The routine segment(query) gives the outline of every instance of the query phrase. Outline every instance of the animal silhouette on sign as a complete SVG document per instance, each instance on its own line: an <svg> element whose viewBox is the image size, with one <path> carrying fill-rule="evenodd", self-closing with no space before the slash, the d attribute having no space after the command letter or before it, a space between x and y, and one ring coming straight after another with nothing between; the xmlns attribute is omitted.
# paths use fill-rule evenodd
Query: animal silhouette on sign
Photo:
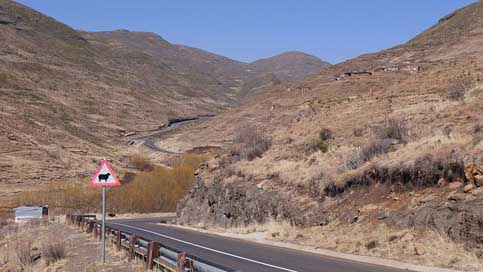
<svg viewBox="0 0 483 272"><path fill-rule="evenodd" d="M111 174L109 173L105 173L107 174L99 174L98 177L99 182L103 181L103 179L106 183L107 182Z"/></svg>

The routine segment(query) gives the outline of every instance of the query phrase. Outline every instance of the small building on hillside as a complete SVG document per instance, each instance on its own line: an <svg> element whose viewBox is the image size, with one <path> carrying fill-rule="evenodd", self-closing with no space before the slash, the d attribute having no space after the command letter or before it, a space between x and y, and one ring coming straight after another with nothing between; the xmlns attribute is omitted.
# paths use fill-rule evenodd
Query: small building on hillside
<svg viewBox="0 0 483 272"><path fill-rule="evenodd" d="M15 211L15 222L17 223L21 222L25 222L33 220L40 220L47 216L48 216L48 205L44 205L42 206L20 206L14 209Z"/></svg>

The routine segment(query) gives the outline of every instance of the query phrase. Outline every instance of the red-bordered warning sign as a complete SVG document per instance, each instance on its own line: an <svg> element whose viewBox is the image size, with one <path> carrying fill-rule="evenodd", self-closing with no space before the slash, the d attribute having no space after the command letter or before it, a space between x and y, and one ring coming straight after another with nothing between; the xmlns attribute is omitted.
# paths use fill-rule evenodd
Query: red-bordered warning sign
<svg viewBox="0 0 483 272"><path fill-rule="evenodd" d="M92 178L89 184L90 187L107 186L119 186L121 185L116 175L112 169L108 161L107 160L103 160L100 165L95 174Z"/></svg>

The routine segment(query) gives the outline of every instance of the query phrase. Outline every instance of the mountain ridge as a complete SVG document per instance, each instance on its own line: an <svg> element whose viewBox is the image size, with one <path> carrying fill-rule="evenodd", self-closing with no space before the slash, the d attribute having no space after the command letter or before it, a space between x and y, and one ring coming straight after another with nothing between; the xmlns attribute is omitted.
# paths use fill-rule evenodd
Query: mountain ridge
<svg viewBox="0 0 483 272"><path fill-rule="evenodd" d="M258 94L268 91L274 81L269 76L253 81L259 75L246 71L246 65L206 51L185 46L174 45L154 33L122 30L98 32L77 31L51 17L10 0L0 0L0 111L0 124L2 128L0 150L6 154L0 161L9 167L10 171L3 171L0 177L2 183L33 183L64 178L75 179L85 174L88 168L95 167L91 161L118 152L128 139L126 135L161 127L171 118L216 114L242 103L242 97L249 96L252 89ZM262 72L271 73L270 68Z"/></svg>

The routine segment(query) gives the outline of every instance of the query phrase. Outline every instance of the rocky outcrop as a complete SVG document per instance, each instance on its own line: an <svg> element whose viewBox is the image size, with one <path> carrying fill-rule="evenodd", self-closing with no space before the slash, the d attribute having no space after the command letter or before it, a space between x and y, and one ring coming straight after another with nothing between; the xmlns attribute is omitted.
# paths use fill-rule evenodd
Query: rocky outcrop
<svg viewBox="0 0 483 272"><path fill-rule="evenodd" d="M184 201L179 204L178 209L178 216L181 222L186 223L208 223L227 226L246 224L254 222L263 222L267 217L274 216L276 217L284 213L282 209L283 204L279 203L280 199L278 195L274 193L264 195L255 189L249 190L240 186L232 185L224 185L220 182L216 182L211 186L206 186L200 180Z"/></svg>
<svg viewBox="0 0 483 272"><path fill-rule="evenodd" d="M291 217L291 212L286 207L284 199L277 192L261 192L254 186L247 187L233 184L224 184L218 181L213 183L211 186L206 186L200 179L190 193L178 206L177 210L179 219L182 223L197 224L201 222L207 224L213 224L225 226L244 225L252 223L264 223L268 218Z"/></svg>
<svg viewBox="0 0 483 272"><path fill-rule="evenodd" d="M483 249L483 199L480 197L478 198L473 194L456 193L449 196L448 201L442 204L440 201L434 201L414 210L409 210L396 212L390 215L387 221L404 228L431 229L446 234L455 241L464 242L469 246L475 248Z"/></svg>
<svg viewBox="0 0 483 272"><path fill-rule="evenodd" d="M186 197L178 203L177 212L179 223L196 225L203 224L217 225L225 227L244 226L256 223L262 224L270 220L274 220L287 221L295 225L320 225L328 223L326 213L319 207L303 208L295 199L288 194L278 191L264 189L257 187L255 183L224 183L218 180L208 186L199 177L197 183Z"/></svg>
<svg viewBox="0 0 483 272"><path fill-rule="evenodd" d="M472 248L483 249L483 189L477 186L469 175L478 176L482 167L475 165L464 166L458 163L450 167L443 167L431 160L432 164L442 171L435 178L431 175L425 176L423 170L428 166L419 162L418 175L412 175L412 182L417 183L418 177L427 181L416 186L408 186L408 190L422 190L418 193L401 191L400 197L393 197L393 201L400 203L398 209L388 208L384 194L392 191L391 182L369 182L349 188L351 192L337 194L323 198L324 192L307 186L290 186L274 179L270 182L278 185L273 187L260 186L261 182L248 178L242 181L230 182L219 173L217 167L202 166L198 172L196 184L185 198L178 205L177 211L179 223L202 226L213 225L224 227L246 226L252 224L262 224L272 220L285 221L298 226L311 226L324 225L333 220L354 224L369 218L376 218L392 226L404 229L411 228L426 230L430 229L448 235L451 239L461 242ZM374 204L376 217L368 216L362 206L367 204L361 197L361 191L372 192L376 186L381 193L369 196L378 204ZM448 182L437 182L437 179L449 179L446 169L457 176L458 181ZM398 177L402 175L384 175L384 177ZM409 195L410 199L405 199L404 195ZM466 172L466 182L463 180ZM435 188L432 192L429 187ZM379 197L384 200L375 200ZM412 205L413 201L418 205Z"/></svg>

